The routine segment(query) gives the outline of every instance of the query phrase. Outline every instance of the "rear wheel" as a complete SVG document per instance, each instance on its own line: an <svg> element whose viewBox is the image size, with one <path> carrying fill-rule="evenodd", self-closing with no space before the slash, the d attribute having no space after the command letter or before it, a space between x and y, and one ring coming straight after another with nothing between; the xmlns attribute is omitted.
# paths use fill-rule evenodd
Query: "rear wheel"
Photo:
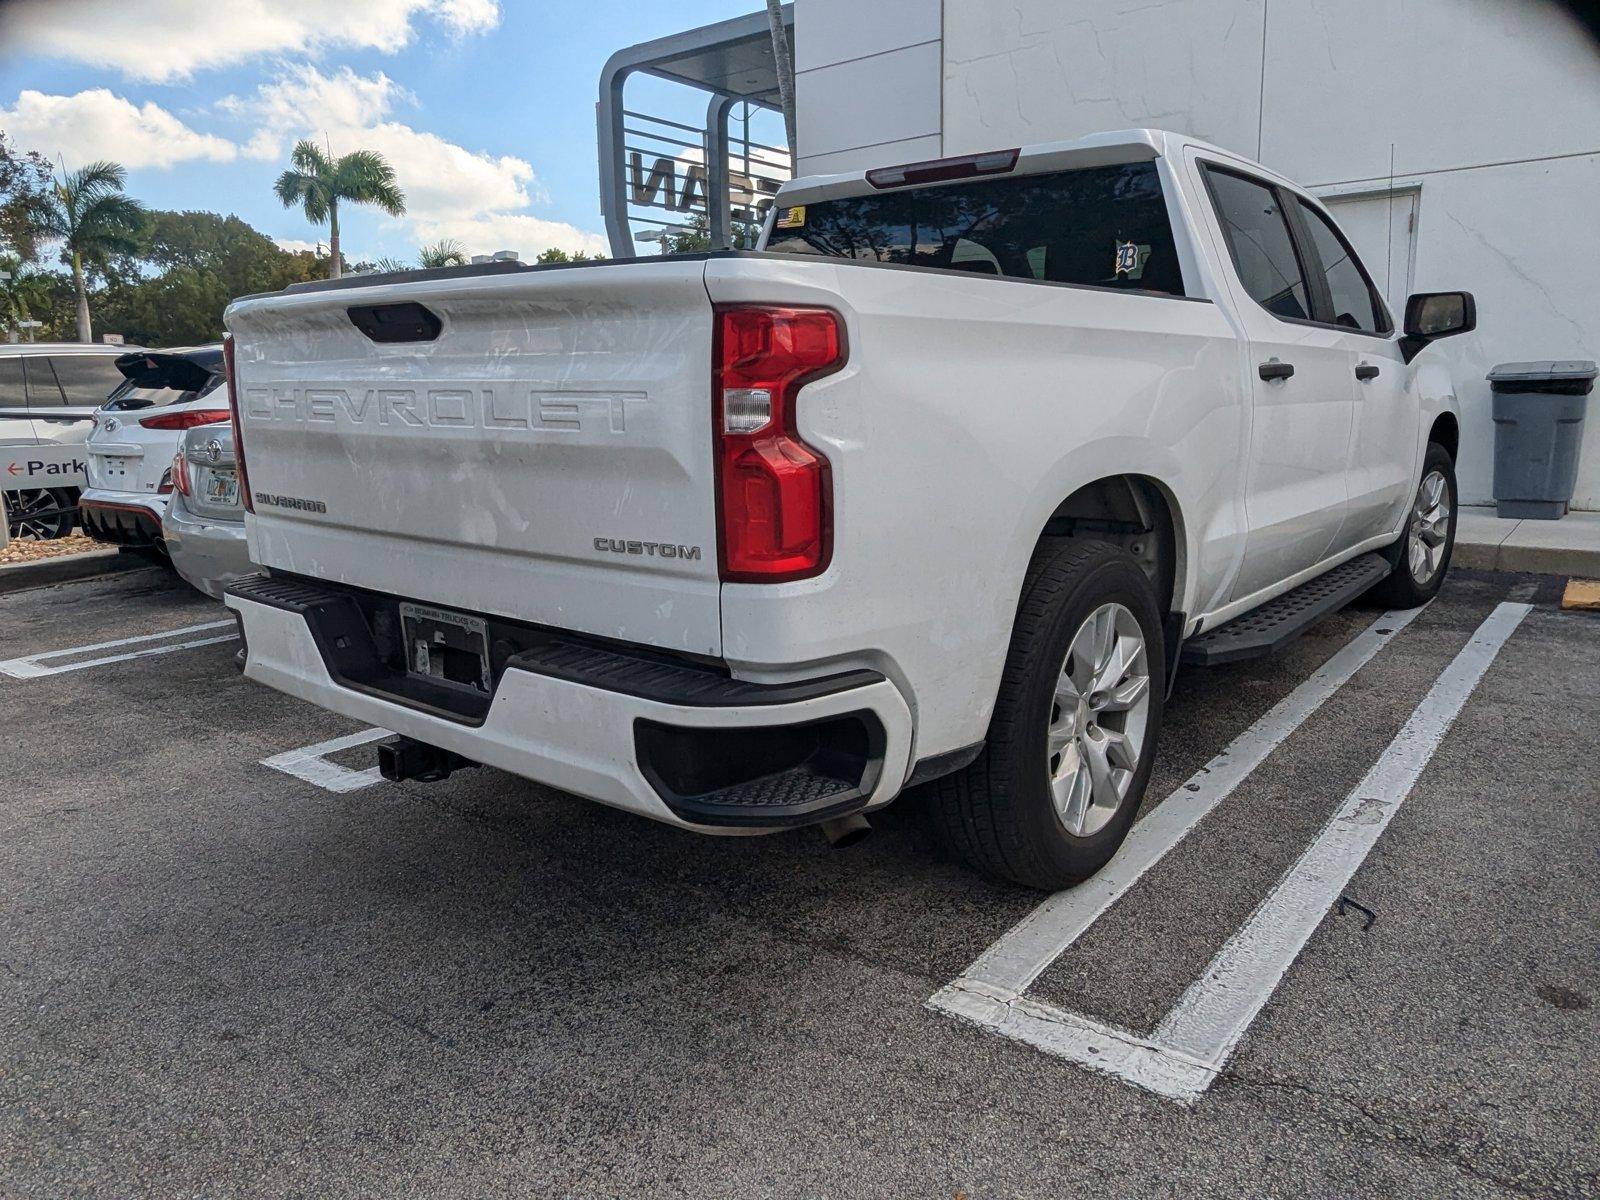
<svg viewBox="0 0 1600 1200"><path fill-rule="evenodd" d="M1123 840L1142 799L1156 751L1165 691L1162 628L1152 584L1129 553L1106 542L1049 540L1036 551L1025 585L985 750L971 766L938 782L934 808L943 840L979 871L1016 883L1053 891L1082 881L1108 861Z"/></svg>
<svg viewBox="0 0 1600 1200"><path fill-rule="evenodd" d="M1421 476L1403 535L1386 554L1393 568L1391 574L1371 591L1374 598L1394 608L1412 608L1427 603L1438 593L1448 570L1453 551L1457 516L1457 495L1453 461L1442 445L1428 444Z"/></svg>
<svg viewBox="0 0 1600 1200"><path fill-rule="evenodd" d="M40 540L51 540L67 536L73 529L76 508L72 493L64 490L36 489L9 493L6 506L12 538L30 537Z"/></svg>

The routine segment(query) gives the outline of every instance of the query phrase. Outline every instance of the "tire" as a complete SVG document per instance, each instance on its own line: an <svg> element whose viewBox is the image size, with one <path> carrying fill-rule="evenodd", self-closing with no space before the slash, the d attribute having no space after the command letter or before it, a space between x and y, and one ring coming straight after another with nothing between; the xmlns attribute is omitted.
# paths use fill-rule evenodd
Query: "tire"
<svg viewBox="0 0 1600 1200"><path fill-rule="evenodd" d="M938 834L946 846L983 874L1033 888L1057 890L1083 881L1104 865L1121 845L1139 807L1156 754L1165 690L1162 622L1153 586L1130 554L1104 541L1047 539L1037 548L1026 577L985 749L969 767L936 782L931 805ZM1112 650L1119 662L1096 674L1083 647L1104 645L1104 621L1112 621ZM1134 693L1140 670L1144 677L1143 694L1127 708L1116 707ZM1092 793L1086 803L1080 785L1087 771ZM1079 705L1060 703L1063 695L1082 695ZM1120 792L1109 812L1101 800ZM1133 655L1135 632L1143 647ZM1136 743L1131 770L1127 750Z"/></svg>
<svg viewBox="0 0 1600 1200"><path fill-rule="evenodd" d="M1437 595L1449 570L1456 532L1458 497L1453 461L1447 451L1437 443L1429 443L1419 481L1407 517L1405 530L1401 537L1385 554L1393 569L1390 575L1372 589L1371 598L1392 608L1405 609L1421 607ZM1436 506L1429 502L1430 487L1437 477L1443 491ZM1436 507L1442 514L1430 518L1429 514ZM1442 533L1438 528L1440 519L1445 524ZM1419 574L1419 565L1426 568Z"/></svg>
<svg viewBox="0 0 1600 1200"><path fill-rule="evenodd" d="M39 540L53 540L68 536L74 527L76 512L76 503L72 492L59 489L31 489L8 493L6 506L12 538L31 536Z"/></svg>

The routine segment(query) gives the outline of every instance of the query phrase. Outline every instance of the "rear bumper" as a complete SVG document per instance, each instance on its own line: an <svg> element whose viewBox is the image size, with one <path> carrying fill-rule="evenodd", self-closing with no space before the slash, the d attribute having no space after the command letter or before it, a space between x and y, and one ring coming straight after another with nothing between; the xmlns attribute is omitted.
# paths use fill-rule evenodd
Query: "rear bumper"
<svg viewBox="0 0 1600 1200"><path fill-rule="evenodd" d="M226 586L253 573L243 521L211 521L192 513L179 503L172 503L162 519L163 538L174 568L184 580L213 599L221 599Z"/></svg>
<svg viewBox="0 0 1600 1200"><path fill-rule="evenodd" d="M166 496L150 497L134 494L92 489L80 495L79 506L80 525L88 535L97 540L121 546L146 547L161 545L162 540L162 519L168 503Z"/></svg>
<svg viewBox="0 0 1600 1200"><path fill-rule="evenodd" d="M757 832L806 824L887 804L898 793L907 775L912 741L912 717L899 691L887 679L864 672L772 688L721 680L723 694L741 696L743 703L707 703L715 689L698 695L680 689L668 700L658 684L666 667L641 687L580 663L584 652L536 661L525 654L506 666L482 720L465 721L335 676L312 614L250 596L249 582L228 590L223 601L240 615L247 648L246 677L323 707L532 780L673 825L710 832ZM859 774L853 786L839 786L832 777ZM765 755L780 770L761 774Z"/></svg>

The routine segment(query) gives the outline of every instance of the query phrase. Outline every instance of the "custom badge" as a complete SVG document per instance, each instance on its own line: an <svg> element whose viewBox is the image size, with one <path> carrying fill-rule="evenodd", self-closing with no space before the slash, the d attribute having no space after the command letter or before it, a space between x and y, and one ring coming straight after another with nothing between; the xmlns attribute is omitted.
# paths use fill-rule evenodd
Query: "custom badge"
<svg viewBox="0 0 1600 1200"><path fill-rule="evenodd" d="M806 219L806 207L801 205L779 209L774 226L779 229L792 229L805 227Z"/></svg>
<svg viewBox="0 0 1600 1200"><path fill-rule="evenodd" d="M1118 241L1116 246L1114 275L1133 275L1139 264L1139 249L1135 243Z"/></svg>

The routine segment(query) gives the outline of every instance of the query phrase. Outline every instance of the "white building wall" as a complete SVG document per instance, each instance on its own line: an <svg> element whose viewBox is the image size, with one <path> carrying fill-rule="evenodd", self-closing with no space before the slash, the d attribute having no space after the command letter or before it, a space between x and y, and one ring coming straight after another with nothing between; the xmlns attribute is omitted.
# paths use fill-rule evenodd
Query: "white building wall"
<svg viewBox="0 0 1600 1200"><path fill-rule="evenodd" d="M798 164L801 173L824 173L940 156L943 76L941 0L800 0L796 10L795 45Z"/></svg>
<svg viewBox="0 0 1600 1200"><path fill-rule="evenodd" d="M802 171L838 170L1064 138L1103 129L1151 125L1189 132L1259 159L1328 199L1395 303L1409 290L1469 289L1478 297L1480 330L1428 350L1451 361L1465 418L1460 476L1464 501L1490 499L1493 429L1484 374L1496 361L1600 355L1600 52L1579 26L1548 0L1160 0L1120 12L1093 0L798 0L796 54ZM1600 405L1586 427L1575 505L1600 510ZM929 61L936 56L941 74L935 95L928 88Z"/></svg>

